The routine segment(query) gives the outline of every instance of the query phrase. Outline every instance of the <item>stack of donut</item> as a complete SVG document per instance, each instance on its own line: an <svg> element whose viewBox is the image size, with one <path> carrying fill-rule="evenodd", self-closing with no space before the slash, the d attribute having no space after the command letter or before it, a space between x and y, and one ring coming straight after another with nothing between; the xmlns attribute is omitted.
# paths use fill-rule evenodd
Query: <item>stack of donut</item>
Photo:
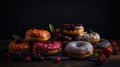
<svg viewBox="0 0 120 67"><path fill-rule="evenodd" d="M61 28L61 30L59 34L55 36L58 38L56 39L62 42L63 46L66 46L67 43L76 39L76 36L80 35L81 33L81 35L84 34L84 26L83 28L82 24L64 24Z"/></svg>
<svg viewBox="0 0 120 67"><path fill-rule="evenodd" d="M76 58L84 59L85 58L90 57L93 53L93 47L91 43L86 40L88 39L83 39L83 36L84 36L86 32L84 32L84 28L82 24L64 24L64 26L62 28L62 34L73 38L72 39L70 42L69 40L67 44L66 42L66 45L64 49L66 55ZM80 38L81 35L82 38L81 39L78 39L78 36Z"/></svg>
<svg viewBox="0 0 120 67"><path fill-rule="evenodd" d="M22 43L18 43L14 41L10 42L10 44L8 48L10 52L15 52L13 53L20 52L25 52L25 53L30 51L30 47L31 48L33 52L34 50L34 52L39 53L43 55L54 55L59 53L62 49L64 50L65 54L71 57L83 59L91 56L92 54L93 56L93 52L99 52L103 50L105 48L110 47L110 43L106 39L100 38L100 35L96 32L91 32L89 33L84 31L84 28L82 24L64 24L61 29L61 32L57 34L59 34L59 37L58 35L53 37L50 32L46 30L30 29L25 32L25 38L23 42ZM53 38L56 37L56 39L54 40L50 39ZM32 41L32 46L28 43L31 43ZM63 47L62 48L63 44L65 45L64 48ZM63 43L64 42L65 42L67 43Z"/></svg>
<svg viewBox="0 0 120 67"><path fill-rule="evenodd" d="M94 53L92 52L100 52L98 53L103 52L104 48L109 48L111 45L109 41L105 39L99 37L101 36L96 32L92 32L94 31L89 32L89 33L84 31L84 27L80 24L67 24L61 29L63 30L63 34L66 34L70 36L74 36L73 40L66 45L65 49L64 49L66 54L69 56L77 58L79 58L83 59L89 57Z"/></svg>
<svg viewBox="0 0 120 67"><path fill-rule="evenodd" d="M61 50L61 46L62 46L61 42L53 40L49 40L51 39L51 35L49 31L45 30L40 30L36 29L30 30L32 29L28 30L27 29L25 36L26 41L33 41L34 42L33 47L33 51L37 53L39 53L43 55L54 55L60 52Z"/></svg>
<svg viewBox="0 0 120 67"><path fill-rule="evenodd" d="M26 53L30 51L31 50L37 53L39 53L43 55L54 55L60 52L61 50L61 45L62 47L61 42L53 40L50 40L51 36L50 32L46 30L31 29L30 29L26 31L25 36L24 42L20 43L18 43L14 41L10 42L9 46L8 47L10 53L14 53L19 52ZM31 44L32 42L32 46Z"/></svg>

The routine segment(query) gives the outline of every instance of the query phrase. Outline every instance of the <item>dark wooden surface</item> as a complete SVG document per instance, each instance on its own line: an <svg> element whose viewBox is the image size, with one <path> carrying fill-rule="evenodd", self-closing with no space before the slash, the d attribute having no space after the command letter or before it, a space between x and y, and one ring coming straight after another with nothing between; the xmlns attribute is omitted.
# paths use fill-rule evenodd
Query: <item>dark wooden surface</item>
<svg viewBox="0 0 120 67"><path fill-rule="evenodd" d="M0 59L0 67L120 67L120 53L117 55L112 55L110 58L106 59L105 63L104 63L101 65L97 65L96 62L85 60L63 60L59 63L55 63L54 61L50 60L45 60L41 62L29 62L31 63L18 62L10 60L6 59L8 60L1 58ZM10 40L1 40L0 43L0 52L2 55L2 49L3 51L6 47L7 48L9 41Z"/></svg>

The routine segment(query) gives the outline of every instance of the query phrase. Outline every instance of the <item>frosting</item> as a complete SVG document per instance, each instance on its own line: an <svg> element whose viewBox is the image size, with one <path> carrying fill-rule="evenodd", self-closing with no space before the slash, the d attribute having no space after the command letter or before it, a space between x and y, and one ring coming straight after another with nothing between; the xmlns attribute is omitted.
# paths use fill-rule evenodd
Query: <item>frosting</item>
<svg viewBox="0 0 120 67"><path fill-rule="evenodd" d="M100 42L96 43L94 46L94 48L105 48L111 46L110 42L107 40L103 38L101 38Z"/></svg>
<svg viewBox="0 0 120 67"><path fill-rule="evenodd" d="M75 30L84 29L82 25L80 24L75 24L77 25L73 24L65 24L63 28L63 30Z"/></svg>
<svg viewBox="0 0 120 67"><path fill-rule="evenodd" d="M42 30L32 29L34 30L31 29L29 30L27 30L25 34L25 40L28 41L34 41L36 42L43 41L41 42L49 40L51 36L51 34L46 30Z"/></svg>
<svg viewBox="0 0 120 67"><path fill-rule="evenodd" d="M75 38L78 40L84 40L90 42L95 39L100 39L100 35L97 33L93 33L87 34L89 33L83 33L85 34L81 34Z"/></svg>
<svg viewBox="0 0 120 67"><path fill-rule="evenodd" d="M83 54L90 51L93 51L93 47L89 42L81 41L71 41L73 42L69 42L65 48L66 51L77 53L82 53Z"/></svg>
<svg viewBox="0 0 120 67"><path fill-rule="evenodd" d="M31 29L26 31L26 35L30 36L43 37L50 36L50 33L48 31L44 30L39 30L35 29L33 30Z"/></svg>
<svg viewBox="0 0 120 67"><path fill-rule="evenodd" d="M34 47L38 50L46 51L53 50L57 50L61 49L61 45L62 47L61 42L57 41L47 41L45 42L39 42L34 44Z"/></svg>

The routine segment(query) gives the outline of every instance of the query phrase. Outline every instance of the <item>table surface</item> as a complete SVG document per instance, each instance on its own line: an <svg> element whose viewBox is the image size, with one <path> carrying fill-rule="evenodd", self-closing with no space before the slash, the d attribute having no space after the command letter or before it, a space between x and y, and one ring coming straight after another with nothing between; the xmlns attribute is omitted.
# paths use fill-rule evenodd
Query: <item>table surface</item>
<svg viewBox="0 0 120 67"><path fill-rule="evenodd" d="M97 65L96 62L91 61L87 60L74 60L76 59L72 60L63 60L59 63L56 63L51 60L45 60L41 62L29 62L31 63L18 62L6 59L0 58L0 67L120 67L120 52L118 55L113 55L111 56L107 59L106 59L105 63L101 64L103 65ZM6 49L9 43L9 40L0 40L0 52L1 54L3 49L4 51L5 47Z"/></svg>

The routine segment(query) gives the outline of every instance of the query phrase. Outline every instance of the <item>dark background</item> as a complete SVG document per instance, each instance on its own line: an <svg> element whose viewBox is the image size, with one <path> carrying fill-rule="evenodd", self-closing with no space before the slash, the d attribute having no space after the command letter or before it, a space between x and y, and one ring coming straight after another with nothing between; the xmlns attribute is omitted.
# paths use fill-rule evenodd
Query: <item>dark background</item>
<svg viewBox="0 0 120 67"><path fill-rule="evenodd" d="M120 27L117 25L120 25L116 22L118 22L116 10L117 8L116 4L116 0L80 0L76 1L72 0L62 0L58 1L44 0L10 0L6 1L6 0L5 1L2 6L3 7L1 15L2 15L2 22L0 22L0 39L10 39L12 38L12 34L16 34L21 36L24 37L24 35L25 31L31 28L35 27L39 29L42 28L48 29L48 24L52 23L55 27L59 27L62 25L66 23L78 24L78 23L82 24L85 28L86 32L87 31L90 29L97 32L101 35L101 37L109 39L120 39L120 31L118 30Z"/></svg>

